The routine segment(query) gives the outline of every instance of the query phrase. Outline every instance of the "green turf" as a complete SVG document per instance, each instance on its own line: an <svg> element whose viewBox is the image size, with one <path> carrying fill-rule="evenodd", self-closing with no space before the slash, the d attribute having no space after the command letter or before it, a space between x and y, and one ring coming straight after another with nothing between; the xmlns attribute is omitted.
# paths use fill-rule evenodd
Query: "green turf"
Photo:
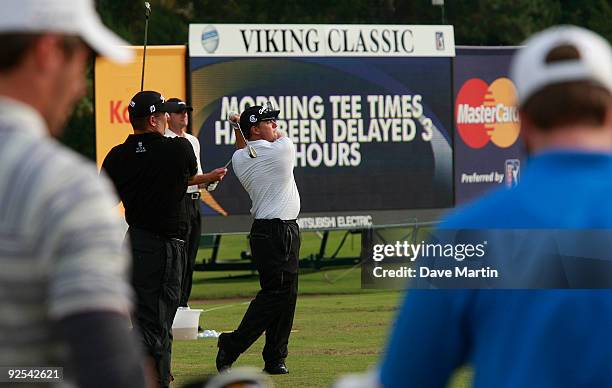
<svg viewBox="0 0 612 388"><path fill-rule="evenodd" d="M398 291L360 290L360 267L342 267L319 271L307 269L300 272L298 305L289 346L290 354L286 364L290 370L290 375L272 377L277 387L328 387L340 376L347 373L364 371L378 362L401 295ZM231 331L237 327L251 299L259 289L258 279L255 273L247 271L227 272L195 272L191 308L203 308L200 323L203 328L219 331ZM173 349L173 372L176 379L174 386L178 387L191 380L215 373L216 338L189 341L175 341ZM247 249L245 236L225 236L220 254L220 260L226 260L240 256L240 251ZM260 338L234 365L262 367L261 352L264 338ZM320 239L315 233L303 233L302 256L318 252ZM349 236L339 256L358 256L360 243L359 236ZM463 368L455 375L450 386L454 388L468 387L471 382L470 369ZM328 255L335 251L343 234L335 231L330 237ZM200 252L199 258L204 257L210 252Z"/></svg>
<svg viewBox="0 0 612 388"><path fill-rule="evenodd" d="M219 261L228 261L241 258L241 252L245 251L249 251L247 236L243 234L237 234L235 235L223 235L221 239L221 243L218 255ZM302 242L300 252L301 258L305 258L311 255L319 253L322 233L314 232L304 232L302 235ZM349 233L337 256L340 257L357 257L360 253L360 249L361 239L359 234L353 234ZM346 233L345 231L330 231L325 254L330 257L338 248L342 239ZM198 260L205 258L210 258L212 249L200 249L198 256Z"/></svg>
<svg viewBox="0 0 612 388"><path fill-rule="evenodd" d="M284 376L274 377L277 387L326 387L340 374L364 370L377 362L385 338L388 325L398 300L398 293L372 293L364 295L314 296L304 296L299 299L290 344L290 356L287 361L291 374ZM215 373L214 359L216 354L216 339L201 339L196 341L176 341L173 354L174 374L179 384L202 375ZM204 312L201 318L201 325L206 328L222 331L232 331L238 324L247 306L248 300L229 300L194 306L205 310L225 306L225 308ZM263 337L241 356L235 366L249 365L261 368L263 364L260 353L263 347Z"/></svg>
<svg viewBox="0 0 612 388"><path fill-rule="evenodd" d="M220 272L194 272L191 300L234 298L239 297L251 297L256 294L259 289L258 277L256 272L246 271L228 271ZM299 291L301 295L326 294L353 294L357 292L369 293L377 291L365 290L360 290L360 267L356 266L342 269L328 269L324 271L305 269L301 270L299 281Z"/></svg>

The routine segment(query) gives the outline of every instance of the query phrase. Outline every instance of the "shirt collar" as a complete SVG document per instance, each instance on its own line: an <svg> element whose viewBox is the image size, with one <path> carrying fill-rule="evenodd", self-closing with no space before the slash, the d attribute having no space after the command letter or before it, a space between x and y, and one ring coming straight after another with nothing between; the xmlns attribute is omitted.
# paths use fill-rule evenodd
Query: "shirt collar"
<svg viewBox="0 0 612 388"><path fill-rule="evenodd" d="M147 133L135 134L130 134L126 140L126 142L151 141L151 140L164 139L164 135L154 132L145 132Z"/></svg>
<svg viewBox="0 0 612 388"><path fill-rule="evenodd" d="M165 131L165 137L171 137L169 138L179 137L179 135L178 135L169 128L166 128Z"/></svg>
<svg viewBox="0 0 612 388"><path fill-rule="evenodd" d="M33 136L40 137L49 136L48 129L40 113L31 106L17 100L4 96L0 96L0 127L18 128L20 132L29 134Z"/></svg>
<svg viewBox="0 0 612 388"><path fill-rule="evenodd" d="M166 128L165 131L165 137L169 137L172 138L177 137L181 137L186 138L187 136L186 132L182 132L181 136L177 134L169 128Z"/></svg>
<svg viewBox="0 0 612 388"><path fill-rule="evenodd" d="M557 149L549 150L533 155L526 160L527 168L525 171L526 176L532 172L543 171L550 174L554 171L560 171L564 174L571 172L594 171L601 171L603 170L612 171L612 154L608 152L592 151L569 149Z"/></svg>
<svg viewBox="0 0 612 388"><path fill-rule="evenodd" d="M612 161L612 153L605 151L594 151L574 149L550 149L531 156L528 161L530 164L557 165L565 164L578 165L578 163L605 164L610 164Z"/></svg>

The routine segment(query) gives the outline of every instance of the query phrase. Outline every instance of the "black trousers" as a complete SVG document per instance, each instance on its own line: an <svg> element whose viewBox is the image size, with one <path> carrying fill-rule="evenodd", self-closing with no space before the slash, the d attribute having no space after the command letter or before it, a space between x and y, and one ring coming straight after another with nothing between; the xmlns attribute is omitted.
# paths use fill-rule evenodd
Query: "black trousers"
<svg viewBox="0 0 612 388"><path fill-rule="evenodd" d="M196 257L198 252L201 232L200 199L192 199L191 195L187 194L185 197L185 203L189 226L188 232L185 239L186 243L186 260L183 273L181 285L181 297L179 306L187 307L191 292L192 286L192 280Z"/></svg>
<svg viewBox="0 0 612 388"><path fill-rule="evenodd" d="M140 332L145 349L155 363L159 379L159 386L163 388L168 387L170 383L172 336L171 328L179 303L181 288L182 267L185 260L185 246L184 241L166 237L140 229L130 228L128 232L133 256L132 271L132 282L136 295L136 310L133 317L133 323Z"/></svg>
<svg viewBox="0 0 612 388"><path fill-rule="evenodd" d="M238 328L227 337L227 343L220 344L236 355L245 352L265 331L266 335L265 346L262 353L265 363L270 364L280 361L284 361L288 354L288 342L293 323L297 297L298 285L298 266L300 243L299 227L295 221L283 221L279 219L271 220L255 220L252 226L250 237L251 251L257 267L261 289L251 302Z"/></svg>

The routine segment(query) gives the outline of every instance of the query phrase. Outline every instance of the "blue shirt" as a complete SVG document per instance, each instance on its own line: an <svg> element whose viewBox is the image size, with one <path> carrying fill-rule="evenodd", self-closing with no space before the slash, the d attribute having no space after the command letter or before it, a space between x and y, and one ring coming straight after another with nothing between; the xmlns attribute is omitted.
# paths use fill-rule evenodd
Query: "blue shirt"
<svg viewBox="0 0 612 388"><path fill-rule="evenodd" d="M405 299L394 326L380 372L380 379L385 387L443 387L455 369L466 362L475 368L474 387L612 387L612 291L576 290L410 290ZM449 216L442 224L442 228L557 229L612 229L612 155L570 151L545 152L530 160L520 184L515 189L495 191Z"/></svg>

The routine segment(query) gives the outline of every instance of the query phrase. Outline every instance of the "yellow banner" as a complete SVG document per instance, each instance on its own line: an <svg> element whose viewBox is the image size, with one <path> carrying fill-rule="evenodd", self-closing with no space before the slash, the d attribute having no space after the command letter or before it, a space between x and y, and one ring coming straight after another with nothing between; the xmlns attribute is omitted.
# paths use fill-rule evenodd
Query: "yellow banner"
<svg viewBox="0 0 612 388"><path fill-rule="evenodd" d="M95 112L96 134L96 159L99 168L107 154L112 147L123 142L132 131L129 121L127 108L131 97L140 91L142 68L142 62L143 46L132 47L135 53L134 62L126 65L118 65L110 62L103 58L97 58L95 62ZM152 90L160 92L166 99L176 97L186 100L186 83L185 66L186 46L147 46L144 82L144 90Z"/></svg>

